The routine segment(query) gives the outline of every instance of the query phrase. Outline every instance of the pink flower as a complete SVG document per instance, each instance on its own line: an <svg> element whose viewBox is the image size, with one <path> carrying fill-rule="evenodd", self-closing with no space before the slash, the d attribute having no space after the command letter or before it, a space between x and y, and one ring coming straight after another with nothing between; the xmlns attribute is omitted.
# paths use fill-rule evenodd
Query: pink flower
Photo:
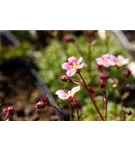
<svg viewBox="0 0 135 150"><path fill-rule="evenodd" d="M68 62L63 63L62 66L63 69L67 70L66 75L67 73L67 76L71 77L72 76L79 70L82 68L83 68L84 64L82 61L82 57L81 56L79 60L75 57L70 57L69 59L68 57Z"/></svg>
<svg viewBox="0 0 135 150"><path fill-rule="evenodd" d="M110 54L105 54L100 57L96 59L97 64L99 65L107 68L111 66L115 66L116 57Z"/></svg>
<svg viewBox="0 0 135 150"><path fill-rule="evenodd" d="M115 62L117 67L123 67L121 66L125 65L129 63L129 58L125 59L123 56L119 55L116 60L116 62Z"/></svg>
<svg viewBox="0 0 135 150"><path fill-rule="evenodd" d="M59 98L65 100L69 99L73 99L76 92L78 92L80 90L80 86L76 86L78 87L75 87L68 91L64 90L60 90L56 91L56 93L54 94L58 95Z"/></svg>

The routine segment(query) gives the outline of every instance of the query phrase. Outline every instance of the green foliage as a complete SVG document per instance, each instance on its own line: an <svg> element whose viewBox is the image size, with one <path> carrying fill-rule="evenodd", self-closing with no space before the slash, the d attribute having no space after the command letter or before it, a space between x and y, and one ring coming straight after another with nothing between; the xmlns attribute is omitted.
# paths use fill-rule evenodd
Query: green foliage
<svg viewBox="0 0 135 150"><path fill-rule="evenodd" d="M108 53L116 55L122 55L126 57L131 58L131 56L125 51L118 46L114 40L110 38L104 41L99 39L96 40L95 44L90 46L89 50L88 45L84 36L81 36L77 38L77 43L78 47L77 48L76 44L61 42L54 40L50 41L50 43L47 48L45 48L42 52L41 58L36 61L39 66L41 70L40 73L45 82L47 83L50 89L54 96L58 99L55 95L55 92L59 89L70 89L74 86L77 86L70 83L66 83L59 80L60 76L65 74L65 71L62 70L61 65L61 64L65 62L69 56L74 56L78 58L83 57L85 63L85 67L82 69L82 73L86 81L89 85L94 87L96 92L96 96L101 98L98 100L98 104L102 110L102 103L103 99L101 95L102 95L102 91L101 90L98 86L98 76L99 72L95 69L96 67L96 63L95 59L103 54ZM87 93L82 87L81 92L77 93L77 97L80 101L82 108L81 110L83 114L82 116L82 120L99 120L99 117L96 112L89 98L88 97ZM112 85L111 81L110 81L107 86L107 94L110 102L109 102L108 106L109 110L109 120L117 120L120 110L120 105L116 104L115 101L119 95L118 90L112 87ZM113 76L117 78L119 74L117 69L112 68L109 72ZM121 84L122 88L125 83L125 80L121 77L123 76L119 76L123 85ZM66 105L66 103L61 100L59 100L60 105L62 103ZM82 56L80 52L79 53L78 46L83 54ZM90 52L90 56L89 58L89 54Z"/></svg>

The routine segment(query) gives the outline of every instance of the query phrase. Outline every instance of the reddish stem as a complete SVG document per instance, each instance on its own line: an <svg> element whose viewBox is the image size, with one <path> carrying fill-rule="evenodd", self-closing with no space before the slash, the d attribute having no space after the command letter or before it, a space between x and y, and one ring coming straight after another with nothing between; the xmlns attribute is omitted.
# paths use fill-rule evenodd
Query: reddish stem
<svg viewBox="0 0 135 150"><path fill-rule="evenodd" d="M72 115L73 117L72 111L72 107L70 103L71 102L68 103L69 109L70 121L72 121Z"/></svg>
<svg viewBox="0 0 135 150"><path fill-rule="evenodd" d="M78 108L76 108L77 116L77 120L80 121L80 117Z"/></svg>
<svg viewBox="0 0 135 150"><path fill-rule="evenodd" d="M107 120L107 97L106 92L107 91L103 90L103 98L104 110L105 120Z"/></svg>
<svg viewBox="0 0 135 150"><path fill-rule="evenodd" d="M84 86L88 93L90 97L95 108L100 117L103 121L105 121L104 117L103 117L98 108L96 104L94 99L93 98L93 97L89 91L89 90L85 82L85 81L82 76L80 72L78 72L79 75L82 80L83 84L82 85Z"/></svg>
<svg viewBox="0 0 135 150"><path fill-rule="evenodd" d="M52 107L58 112L60 116L62 121L64 121L64 117L61 111L55 106L51 104L47 105L51 107Z"/></svg>
<svg viewBox="0 0 135 150"><path fill-rule="evenodd" d="M11 113L8 112L5 117L5 122L8 118L9 120L9 114Z"/></svg>

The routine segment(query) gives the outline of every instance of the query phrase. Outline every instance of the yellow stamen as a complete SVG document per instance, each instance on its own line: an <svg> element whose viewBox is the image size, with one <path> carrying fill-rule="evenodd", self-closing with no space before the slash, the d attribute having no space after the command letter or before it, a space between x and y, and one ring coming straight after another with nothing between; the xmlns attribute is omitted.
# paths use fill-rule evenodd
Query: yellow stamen
<svg viewBox="0 0 135 150"><path fill-rule="evenodd" d="M120 61L117 61L116 64L119 68L120 67L123 65Z"/></svg>
<svg viewBox="0 0 135 150"><path fill-rule="evenodd" d="M78 64L74 63L72 67L72 69L77 70L78 68Z"/></svg>

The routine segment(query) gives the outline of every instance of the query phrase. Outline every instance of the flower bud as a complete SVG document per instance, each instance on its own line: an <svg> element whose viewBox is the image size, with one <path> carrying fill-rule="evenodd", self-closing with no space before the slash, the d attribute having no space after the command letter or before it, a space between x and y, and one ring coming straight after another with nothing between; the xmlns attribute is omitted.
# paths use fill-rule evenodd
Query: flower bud
<svg viewBox="0 0 135 150"><path fill-rule="evenodd" d="M104 74L100 74L99 77L100 80L106 80L110 77L108 75Z"/></svg>
<svg viewBox="0 0 135 150"><path fill-rule="evenodd" d="M15 107L11 106L10 107L3 109L3 114L6 115L6 114L14 112L14 108Z"/></svg>
<svg viewBox="0 0 135 150"><path fill-rule="evenodd" d="M14 112L14 108L15 107L11 106L9 107L8 108L9 113L10 112Z"/></svg>
<svg viewBox="0 0 135 150"><path fill-rule="evenodd" d="M126 109L125 112L126 115L132 115L132 111L130 109Z"/></svg>
<svg viewBox="0 0 135 150"><path fill-rule="evenodd" d="M48 96L45 96L42 98L41 99L37 104L36 102L35 108L37 109L41 109L45 108L45 106L49 105L49 100Z"/></svg>
<svg viewBox="0 0 135 150"><path fill-rule="evenodd" d="M5 115L9 112L7 108L6 108L2 110L3 114Z"/></svg>
<svg viewBox="0 0 135 150"><path fill-rule="evenodd" d="M64 75L60 77L60 80L64 82L70 81L71 79L71 78L65 75Z"/></svg>
<svg viewBox="0 0 135 150"><path fill-rule="evenodd" d="M65 35L63 39L67 42L72 43L76 42L75 41L75 39L70 35Z"/></svg>
<svg viewBox="0 0 135 150"><path fill-rule="evenodd" d="M100 65L96 65L96 69L100 71L101 70L104 68Z"/></svg>
<svg viewBox="0 0 135 150"><path fill-rule="evenodd" d="M79 101L75 98L74 98L71 103L71 104L73 108L77 108L80 107Z"/></svg>
<svg viewBox="0 0 135 150"><path fill-rule="evenodd" d="M45 97L41 98L41 101L43 101L45 105L49 105L49 100L48 96L43 96Z"/></svg>
<svg viewBox="0 0 135 150"><path fill-rule="evenodd" d="M106 85L106 84L105 80L99 80L99 85L101 89L105 89Z"/></svg>
<svg viewBox="0 0 135 150"><path fill-rule="evenodd" d="M125 78L129 78L131 76L131 72L128 68L124 73L125 74L123 74Z"/></svg>
<svg viewBox="0 0 135 150"><path fill-rule="evenodd" d="M42 109L46 106L44 102L42 101L38 101L40 102L36 103L35 108L38 109Z"/></svg>

